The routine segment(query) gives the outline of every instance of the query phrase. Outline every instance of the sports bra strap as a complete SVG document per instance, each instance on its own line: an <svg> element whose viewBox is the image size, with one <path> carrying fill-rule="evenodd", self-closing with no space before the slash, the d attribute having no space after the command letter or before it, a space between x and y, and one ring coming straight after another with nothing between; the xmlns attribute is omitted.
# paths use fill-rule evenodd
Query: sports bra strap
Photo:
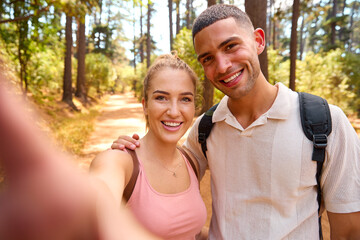
<svg viewBox="0 0 360 240"><path fill-rule="evenodd" d="M199 177L200 175L195 165L195 164L192 159L188 154L182 147L178 146L177 147L181 153L185 156L186 160L187 158L189 162L194 171L197 178L200 183L200 177Z"/></svg>
<svg viewBox="0 0 360 240"><path fill-rule="evenodd" d="M133 160L133 170L132 175L128 183L125 188L123 194L123 198L125 199L126 203L130 198L134 189L137 179L139 172L139 162L135 151L128 149L127 150L127 151L131 156Z"/></svg>

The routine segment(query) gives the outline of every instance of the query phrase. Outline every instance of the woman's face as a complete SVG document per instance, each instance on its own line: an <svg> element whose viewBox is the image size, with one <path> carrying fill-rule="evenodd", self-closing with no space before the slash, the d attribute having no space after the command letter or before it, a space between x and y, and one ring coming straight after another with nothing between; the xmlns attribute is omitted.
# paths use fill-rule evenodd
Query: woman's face
<svg viewBox="0 0 360 240"><path fill-rule="evenodd" d="M144 112L148 119L149 134L153 134L161 141L168 143L177 143L191 125L195 112L195 105L194 101L195 95L195 88L192 80L189 75L185 70L181 70L168 68L164 68L155 74L151 80L148 91L148 99L146 103L143 101Z"/></svg>

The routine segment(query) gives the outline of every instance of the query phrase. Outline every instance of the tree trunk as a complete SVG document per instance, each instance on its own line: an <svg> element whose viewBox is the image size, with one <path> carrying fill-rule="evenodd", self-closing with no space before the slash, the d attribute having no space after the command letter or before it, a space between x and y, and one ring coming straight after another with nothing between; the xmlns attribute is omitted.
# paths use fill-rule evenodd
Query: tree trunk
<svg viewBox="0 0 360 240"><path fill-rule="evenodd" d="M152 5L150 0L148 0L148 5L147 22L147 37L146 41L147 45L146 44L147 50L146 48L147 52L147 70L150 67L151 63L150 64L151 58L151 34L150 30L151 26L151 11Z"/></svg>
<svg viewBox="0 0 360 240"><path fill-rule="evenodd" d="M72 100L72 47L73 44L72 39L72 17L67 15L66 16L66 25L65 34L66 42L65 63L64 69L63 88L63 94L62 101L65 102L74 109L77 109Z"/></svg>
<svg viewBox="0 0 360 240"><path fill-rule="evenodd" d="M216 5L216 0L207 0L207 7L209 7L213 5Z"/></svg>
<svg viewBox="0 0 360 240"><path fill-rule="evenodd" d="M299 55L299 59L302 60L302 58L304 50L305 40L303 36L304 26L305 18L305 14L303 14L302 19L300 30L300 34L299 38L300 46Z"/></svg>
<svg viewBox="0 0 360 240"><path fill-rule="evenodd" d="M347 26L343 24L341 24L338 36L338 39L343 42L344 43L342 43L345 48L346 42L349 41L345 38L348 38L349 35L346 33L345 33L348 27L349 26ZM342 3L342 12L341 10L342 17L346 17L345 18L349 15L345 13L345 9L347 4L346 5L346 0L344 0Z"/></svg>
<svg viewBox="0 0 360 240"><path fill-rule="evenodd" d="M299 16L299 0L294 0L293 5L292 27L291 31L290 48L290 71L289 88L293 90L294 92L296 89L295 83L296 75L296 69L297 41L297 23Z"/></svg>
<svg viewBox="0 0 360 240"><path fill-rule="evenodd" d="M276 40L277 34L277 27L276 29L277 23L277 19L275 16L273 19L273 24L272 28L273 26L272 34L273 44L272 42L273 46L273 49L277 49L277 41L276 43L277 38Z"/></svg>
<svg viewBox="0 0 360 240"><path fill-rule="evenodd" d="M75 96L81 99L81 101L85 103L87 102L86 92L85 65L86 46L85 31L85 16L82 16L78 22L78 52L77 56L78 58L77 79L77 84L76 89Z"/></svg>
<svg viewBox="0 0 360 240"><path fill-rule="evenodd" d="M144 42L143 25L143 17L142 8L142 4L140 4L140 44L139 48L140 54L140 62L143 63L145 58L144 53Z"/></svg>
<svg viewBox="0 0 360 240"><path fill-rule="evenodd" d="M203 98L204 102L202 107L201 112L202 113L208 110L213 104L214 91L214 87L209 80L205 77L203 83ZM216 0L208 0L208 7L209 7L216 4Z"/></svg>
<svg viewBox="0 0 360 240"><path fill-rule="evenodd" d="M352 6L351 12L350 14L349 29L352 29L353 27L353 22L355 10L355 3L353 3ZM348 51L351 52L352 52L352 43L353 35L354 35L353 31L351 31L349 36L348 45ZM360 114L360 111L359 112Z"/></svg>
<svg viewBox="0 0 360 240"><path fill-rule="evenodd" d="M189 29L190 29L190 16L191 12L190 5L190 0L186 0L186 28Z"/></svg>
<svg viewBox="0 0 360 240"><path fill-rule="evenodd" d="M170 37L169 35L170 39L170 50L173 50L173 26L172 28L173 24L172 18L173 8L173 2L172 0L168 0L169 17L169 29Z"/></svg>
<svg viewBox="0 0 360 240"><path fill-rule="evenodd" d="M266 28L267 4L267 0L245 0L245 10L246 12L249 16L255 28L262 28L265 32ZM259 56L259 58L261 70L266 79L268 79L268 64L267 49L265 44L265 48L264 50Z"/></svg>
<svg viewBox="0 0 360 240"><path fill-rule="evenodd" d="M180 0L176 0L175 3L176 1L176 36L180 31Z"/></svg>
<svg viewBox="0 0 360 240"><path fill-rule="evenodd" d="M271 41L272 39L272 20L274 16L273 7L273 3L274 5L273 1L275 0L270 0L269 3L270 14L269 15L267 21L268 22L267 29L267 37L269 45L273 44L272 43Z"/></svg>
<svg viewBox="0 0 360 240"><path fill-rule="evenodd" d="M23 20L25 21L16 21L17 30L18 34L18 44L17 46L18 58L20 66L20 72L21 90L22 88L24 94L26 94L28 90L27 64L28 61L30 56L29 57L28 49L29 45L28 34L29 28L28 30L28 25L27 21ZM15 20L20 18L26 14L25 1L18 1L14 3L14 16Z"/></svg>
<svg viewBox="0 0 360 240"><path fill-rule="evenodd" d="M335 48L336 40L336 22L334 19L331 24L331 49ZM333 19L336 18L337 10L337 0L333 0L332 16L331 16Z"/></svg>
<svg viewBox="0 0 360 240"><path fill-rule="evenodd" d="M133 13L133 36L134 34L133 41L133 59L134 73L136 76L136 65L137 67L136 60L137 53L136 48L136 25L135 14L135 10ZM134 10L135 8L135 3L133 6Z"/></svg>

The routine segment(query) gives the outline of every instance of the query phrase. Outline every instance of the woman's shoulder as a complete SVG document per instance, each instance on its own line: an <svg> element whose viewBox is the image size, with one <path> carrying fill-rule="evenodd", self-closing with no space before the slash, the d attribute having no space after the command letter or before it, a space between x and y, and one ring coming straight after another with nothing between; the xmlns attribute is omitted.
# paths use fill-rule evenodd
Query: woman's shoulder
<svg viewBox="0 0 360 240"><path fill-rule="evenodd" d="M102 152L97 155L92 162L90 168L116 168L114 169L121 168L127 168L131 166L131 169L133 163L131 155L125 151L109 149Z"/></svg>

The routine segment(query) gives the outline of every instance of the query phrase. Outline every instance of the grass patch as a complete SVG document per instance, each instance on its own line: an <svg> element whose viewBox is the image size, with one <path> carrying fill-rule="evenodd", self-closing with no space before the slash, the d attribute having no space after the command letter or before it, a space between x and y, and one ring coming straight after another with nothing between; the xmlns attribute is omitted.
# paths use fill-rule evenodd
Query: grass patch
<svg viewBox="0 0 360 240"><path fill-rule="evenodd" d="M51 128L53 135L57 141L59 143L69 152L77 155L81 154L81 152L87 140L92 132L94 128L94 122L95 118L99 115L99 110L93 107L88 112L84 113L74 113L73 117L63 116L59 117L55 117L53 122L48 126ZM51 117L56 116L57 115L51 112Z"/></svg>
<svg viewBox="0 0 360 240"><path fill-rule="evenodd" d="M60 93L49 93L44 96L33 96L32 98L39 110L41 117L44 121L38 125L47 130L51 136L55 139L56 143L62 147L62 149L72 154L80 155L85 144L94 129L94 122L96 118L100 113L100 108L104 99L106 98L96 101L89 99L90 103L85 106L80 103L77 99L73 99L75 105L82 111L76 112L66 104L60 101L61 97Z"/></svg>

